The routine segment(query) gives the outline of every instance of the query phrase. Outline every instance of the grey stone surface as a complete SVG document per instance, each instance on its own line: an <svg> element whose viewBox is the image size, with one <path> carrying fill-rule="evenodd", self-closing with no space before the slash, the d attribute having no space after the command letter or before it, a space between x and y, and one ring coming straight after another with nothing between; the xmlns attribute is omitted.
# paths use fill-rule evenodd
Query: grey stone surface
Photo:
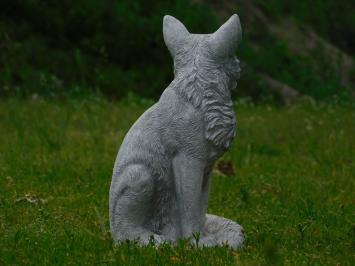
<svg viewBox="0 0 355 266"><path fill-rule="evenodd" d="M241 226L230 220L206 213L212 168L214 163L230 146L236 131L236 120L230 93L236 86L240 71L239 62L234 55L241 38L241 28L238 15L234 15L213 34L190 34L183 24L173 17L168 15L164 17L163 28L164 40L174 60L174 79L162 94L158 102L151 107L138 119L127 133L119 150L114 167L109 200L111 232L115 241L127 239L136 239L142 244L147 244L152 235L157 243L174 242L181 238L191 237L193 233L200 232L200 245L212 246L221 245L226 242L233 248L239 248L243 242L243 235Z"/></svg>

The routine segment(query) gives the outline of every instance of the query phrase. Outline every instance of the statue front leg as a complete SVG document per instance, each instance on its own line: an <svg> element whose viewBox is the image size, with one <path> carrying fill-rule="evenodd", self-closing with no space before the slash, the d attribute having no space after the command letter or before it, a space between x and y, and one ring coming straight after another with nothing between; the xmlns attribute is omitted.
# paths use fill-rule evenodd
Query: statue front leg
<svg viewBox="0 0 355 266"><path fill-rule="evenodd" d="M193 233L201 231L202 217L201 218L202 204L202 188L204 173L204 162L201 160L182 153L179 153L173 160L173 169L174 175L178 209L179 209L180 222L182 237L184 238L191 237Z"/></svg>
<svg viewBox="0 0 355 266"><path fill-rule="evenodd" d="M202 194L201 192L202 202L201 215L203 219L202 220L201 228L203 228L206 219L205 219L208 207L208 197L210 189L211 178L212 174L213 164L205 168L202 186Z"/></svg>

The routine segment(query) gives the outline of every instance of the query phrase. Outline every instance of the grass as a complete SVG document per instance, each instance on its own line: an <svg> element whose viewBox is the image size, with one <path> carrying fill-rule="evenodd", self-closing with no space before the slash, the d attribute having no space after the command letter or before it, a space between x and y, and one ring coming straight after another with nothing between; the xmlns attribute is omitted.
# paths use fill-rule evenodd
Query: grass
<svg viewBox="0 0 355 266"><path fill-rule="evenodd" d="M246 234L246 247L239 251L232 251L226 247L197 249L182 241L176 246L164 245L158 248L152 245L142 248L133 243L123 243L115 248L108 230L108 194L113 163L120 143L130 126L149 104L114 103L95 98L60 102L52 101L7 100L0 103L0 265L105 264L150 265L173 264L208 265L355 265L355 107L332 104L301 103L290 107L255 106L239 103L236 107L239 123L238 135L231 150L222 158L233 163L236 175L226 176L215 172L210 197L209 212L227 217L237 221L244 227Z"/></svg>

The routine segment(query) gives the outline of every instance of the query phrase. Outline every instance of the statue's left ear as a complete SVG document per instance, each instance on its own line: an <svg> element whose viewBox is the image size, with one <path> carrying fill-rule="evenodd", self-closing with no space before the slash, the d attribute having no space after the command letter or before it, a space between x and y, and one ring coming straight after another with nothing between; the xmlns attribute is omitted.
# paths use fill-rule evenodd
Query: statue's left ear
<svg viewBox="0 0 355 266"><path fill-rule="evenodd" d="M239 15L235 14L226 22L214 33L209 37L208 43L212 53L218 57L228 57L234 54L241 40L242 32L240 21L238 16Z"/></svg>
<svg viewBox="0 0 355 266"><path fill-rule="evenodd" d="M163 32L164 40L170 52L173 57L177 54L179 49L183 46L188 37L189 33L185 26L178 20L170 15L166 15L165 17L164 15L163 26Z"/></svg>

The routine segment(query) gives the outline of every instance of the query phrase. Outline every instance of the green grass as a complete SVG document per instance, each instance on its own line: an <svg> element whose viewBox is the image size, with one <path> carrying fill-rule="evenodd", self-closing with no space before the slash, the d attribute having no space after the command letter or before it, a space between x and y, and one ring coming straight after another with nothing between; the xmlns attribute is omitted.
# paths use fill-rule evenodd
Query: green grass
<svg viewBox="0 0 355 266"><path fill-rule="evenodd" d="M226 247L197 249L183 242L176 246L164 245L156 249L153 245L142 248L132 243L124 243L115 248L108 230L108 194L112 168L118 147L129 127L149 104L143 102L139 104L115 103L96 98L60 102L9 100L0 103L0 265L30 264L35 265L70 264L74 265L111 264L145 265L168 264L215 265L233 264L248 265L355 265L355 107L332 104L303 103L288 107L254 106L240 103L236 107L239 124L238 134L231 150L223 159L232 161L236 172L234 176L214 176L209 204L209 212L227 217L237 221L244 227L246 234L246 247L239 251L232 251Z"/></svg>

